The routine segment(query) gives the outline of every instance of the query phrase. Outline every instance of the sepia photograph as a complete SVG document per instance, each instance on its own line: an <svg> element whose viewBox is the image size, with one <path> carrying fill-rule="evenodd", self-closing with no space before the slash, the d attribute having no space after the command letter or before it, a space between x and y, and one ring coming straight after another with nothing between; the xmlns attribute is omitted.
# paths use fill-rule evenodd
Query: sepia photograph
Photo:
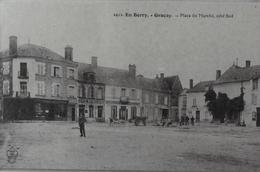
<svg viewBox="0 0 260 172"><path fill-rule="evenodd" d="M0 171L138 171L180 171L187 172L191 171L234 172L242 171L251 172L260 171L260 0L0 0Z"/></svg>

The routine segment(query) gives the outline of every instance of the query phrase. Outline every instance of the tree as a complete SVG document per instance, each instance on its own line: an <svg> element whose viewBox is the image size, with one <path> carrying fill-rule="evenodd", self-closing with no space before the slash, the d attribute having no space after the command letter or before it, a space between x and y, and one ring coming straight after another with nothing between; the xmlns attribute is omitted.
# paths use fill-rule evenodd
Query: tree
<svg viewBox="0 0 260 172"><path fill-rule="evenodd" d="M213 120L217 119L216 108L216 94L215 92L211 87L206 93L204 96L205 96L205 102L207 102L207 106L209 113L210 111L213 117Z"/></svg>
<svg viewBox="0 0 260 172"><path fill-rule="evenodd" d="M229 99L226 93L222 93L220 92L219 91L218 96L216 100L216 109L217 119L219 119L221 123L224 123L225 114L228 112L228 105Z"/></svg>

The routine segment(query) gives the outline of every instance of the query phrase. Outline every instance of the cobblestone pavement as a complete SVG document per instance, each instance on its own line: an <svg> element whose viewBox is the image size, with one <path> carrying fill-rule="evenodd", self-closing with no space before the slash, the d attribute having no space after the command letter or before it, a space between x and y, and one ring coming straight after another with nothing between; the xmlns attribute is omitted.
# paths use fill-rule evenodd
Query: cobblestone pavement
<svg viewBox="0 0 260 172"><path fill-rule="evenodd" d="M134 126L130 124L110 127L106 124L102 123L95 123L87 124L86 128L87 138L79 137L79 130L77 124L73 122L27 122L23 123L0 123L0 169L55 169L100 170L150 170L190 171L260 171L260 128L239 127L209 124L202 124L199 126L181 128L177 127L166 128L151 126ZM10 146L18 147L18 156L13 164L9 162L6 153Z"/></svg>

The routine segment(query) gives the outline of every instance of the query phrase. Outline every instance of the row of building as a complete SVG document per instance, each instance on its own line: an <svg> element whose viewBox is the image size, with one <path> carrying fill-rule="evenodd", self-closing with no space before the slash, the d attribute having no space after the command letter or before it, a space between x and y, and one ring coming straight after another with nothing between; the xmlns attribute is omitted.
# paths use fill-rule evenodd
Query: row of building
<svg viewBox="0 0 260 172"><path fill-rule="evenodd" d="M165 77L163 73L153 78L148 78L136 73L136 66L129 63L128 70L106 67L98 65L98 58L93 56L90 63L81 63L73 61L73 49L70 45L65 47L64 56L58 54L47 48L32 44L25 44L18 46L16 36L9 36L9 49L4 51L0 52L0 70L1 84L0 96L1 100L0 107L0 118L6 120L31 120L35 119L76 121L79 115L82 114L90 120L103 121L113 118L124 120L134 119L137 116L146 116L149 121L160 120L164 118L172 119L177 121L182 116L192 116L198 121L212 121L212 116L206 105L205 98L205 94L209 88L213 88L216 93L220 92L227 94L230 99L240 95L241 87L244 91L245 108L241 115L240 120L245 121L247 125L260 125L260 92L258 88L260 73L260 65L251 66L250 61L247 60L245 66L241 67L234 64L222 74L220 70L216 70L216 76L215 80L207 81L203 81L193 86L193 80L191 79L189 89L182 88L182 85L178 76L171 76Z"/></svg>
<svg viewBox="0 0 260 172"><path fill-rule="evenodd" d="M238 114L240 122L244 121L247 126L260 126L260 91L258 87L259 83L260 73L260 65L255 65L251 66L251 62L247 59L244 66L239 66L234 64L230 66L222 75L220 70L216 71L216 80L204 81L200 82L193 87L193 79L190 80L190 89L184 89L179 96L179 116L185 115L192 116L198 121L212 121L212 116L208 109L206 105L205 98L205 94L208 90L210 88L214 90L216 94L221 93L226 93L230 99L237 97L241 94L241 88L243 89L244 95L244 102L245 104L244 109L241 114Z"/></svg>
<svg viewBox="0 0 260 172"><path fill-rule="evenodd" d="M133 119L137 116L147 116L149 121L158 120L163 118L178 119L178 96L182 90L182 86L178 76L173 76L165 77L163 73L153 78L147 78L141 75L136 75L136 66L130 63L127 70L99 66L97 57L91 57L91 63L81 63L73 61L73 49L70 45L65 47L64 56L58 54L47 48L32 44L25 44L18 46L17 40L17 36L9 36L9 49L0 53L1 85L1 107L1 119L6 120L35 120L39 119L52 120L67 120L76 121L80 113L91 120L102 121L108 120L110 117L125 120Z"/></svg>

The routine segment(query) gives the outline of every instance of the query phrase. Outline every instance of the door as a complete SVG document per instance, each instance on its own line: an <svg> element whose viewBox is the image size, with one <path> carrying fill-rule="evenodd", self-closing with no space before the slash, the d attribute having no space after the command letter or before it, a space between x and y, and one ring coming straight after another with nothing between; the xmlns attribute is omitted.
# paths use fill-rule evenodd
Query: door
<svg viewBox="0 0 260 172"><path fill-rule="evenodd" d="M103 107L102 106L98 106L98 118L102 118L103 114L102 116L103 112Z"/></svg>
<svg viewBox="0 0 260 172"><path fill-rule="evenodd" d="M119 113L119 119L123 120L127 120L128 118L127 110L125 106L121 106Z"/></svg>
<svg viewBox="0 0 260 172"><path fill-rule="evenodd" d="M196 111L196 122L199 122L200 120L200 111Z"/></svg>
<svg viewBox="0 0 260 172"><path fill-rule="evenodd" d="M256 125L258 127L260 127L260 107L259 107L255 109L257 109Z"/></svg>
<svg viewBox="0 0 260 172"><path fill-rule="evenodd" d="M72 121L75 121L75 108L70 109L73 111L71 111L72 117Z"/></svg>

